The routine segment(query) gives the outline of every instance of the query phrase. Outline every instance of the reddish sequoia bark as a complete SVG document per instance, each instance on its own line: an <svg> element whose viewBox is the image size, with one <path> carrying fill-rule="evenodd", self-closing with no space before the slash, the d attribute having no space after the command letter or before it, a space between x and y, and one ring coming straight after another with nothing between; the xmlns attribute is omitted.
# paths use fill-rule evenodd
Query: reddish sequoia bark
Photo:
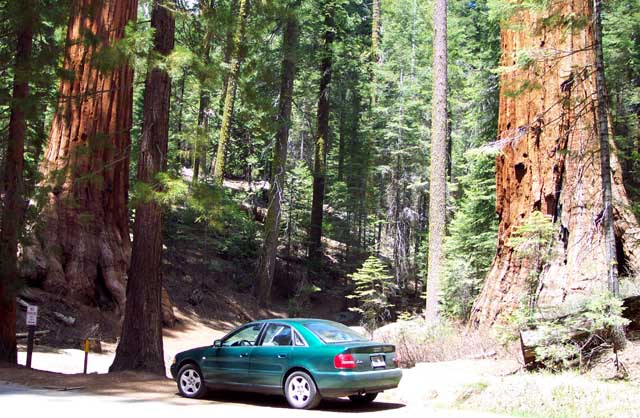
<svg viewBox="0 0 640 418"><path fill-rule="evenodd" d="M497 253L483 290L473 309L471 324L489 326L519 306L523 298L529 295L530 263L517 257L507 244L514 229L521 225L532 212L538 210L551 217L557 230L553 246L553 258L541 271L534 297L540 306L549 306L574 302L594 292L607 289L607 265L602 219L602 191L599 146L596 118L597 103L595 77L594 39L591 25L571 31L568 27L542 27L540 19L554 14L569 17L571 12L592 22L592 3L587 0L558 3L543 16L522 12L513 18L515 23L522 23L523 30L517 31L505 26L502 32L503 66L508 69L501 76L501 91L499 115L500 140L504 140L502 151L497 160L497 212L500 217ZM622 274L634 271L638 266L638 224L631 212L622 182L620 165L613 151L611 158L615 227L619 268ZM517 65L516 58L519 51L527 53L536 60L528 66Z"/></svg>
<svg viewBox="0 0 640 418"><path fill-rule="evenodd" d="M31 60L33 40L33 30L36 13L33 0L26 0L23 5L23 15L20 21L20 29L17 34L15 71L12 98L8 140L3 181L2 212L0 234L0 362L17 363L16 328L16 301L15 296L18 289L17 253L18 237L22 224L24 209L24 143L27 130L27 121L26 102L29 97L29 81L31 73Z"/></svg>
<svg viewBox="0 0 640 418"><path fill-rule="evenodd" d="M127 297L125 315L121 339L110 371L139 370L165 375L162 333L162 253L163 209L159 202L152 200L138 204L136 208L132 257L127 286ZM147 75L144 100L144 120L138 167L138 181L154 187L158 173L165 171L168 145L169 116L171 80L167 70L155 67ZM167 7L175 8L168 0L165 6L163 0L154 0L150 26L155 29L154 51L163 56L170 54L174 46L175 22L172 13Z"/></svg>
<svg viewBox="0 0 640 418"><path fill-rule="evenodd" d="M137 0L73 0L68 31L64 67L73 77L62 80L57 108L51 128L49 142L41 169L45 184L51 187L44 215L46 225L41 237L48 264L44 287L48 290L68 295L85 303L114 305L119 310L124 309L124 285L130 252L127 205L129 155L132 112L133 70L124 63L108 71L92 65L97 53L123 37L127 23L136 19Z"/></svg>

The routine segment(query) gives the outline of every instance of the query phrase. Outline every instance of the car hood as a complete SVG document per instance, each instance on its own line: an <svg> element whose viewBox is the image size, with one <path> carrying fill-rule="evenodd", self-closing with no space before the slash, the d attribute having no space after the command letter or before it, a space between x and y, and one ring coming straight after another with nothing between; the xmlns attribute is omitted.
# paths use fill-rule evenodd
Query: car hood
<svg viewBox="0 0 640 418"><path fill-rule="evenodd" d="M197 356L202 352L207 349L211 347L212 346L201 346L203 347L198 347L183 351L176 354L176 358L185 358L190 357Z"/></svg>

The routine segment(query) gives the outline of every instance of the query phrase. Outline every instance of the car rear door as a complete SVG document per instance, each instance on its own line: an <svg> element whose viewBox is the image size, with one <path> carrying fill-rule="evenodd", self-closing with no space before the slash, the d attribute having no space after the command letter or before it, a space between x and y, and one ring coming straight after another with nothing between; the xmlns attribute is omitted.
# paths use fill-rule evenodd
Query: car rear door
<svg viewBox="0 0 640 418"><path fill-rule="evenodd" d="M289 362L294 349L294 335L291 326L286 324L274 322L267 325L258 345L251 350L250 359L249 380L251 384L270 391L278 391L282 386L282 381L284 374L288 369Z"/></svg>

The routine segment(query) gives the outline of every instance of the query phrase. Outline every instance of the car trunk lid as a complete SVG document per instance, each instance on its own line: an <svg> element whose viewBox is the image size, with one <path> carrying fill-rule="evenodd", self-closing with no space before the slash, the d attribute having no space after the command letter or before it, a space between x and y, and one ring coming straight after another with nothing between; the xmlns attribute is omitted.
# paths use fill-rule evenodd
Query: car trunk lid
<svg viewBox="0 0 640 418"><path fill-rule="evenodd" d="M394 362L395 354L395 345L372 342L359 342L353 343L345 344L345 349L343 353L352 355L356 364L355 371L365 371L389 369L397 367Z"/></svg>

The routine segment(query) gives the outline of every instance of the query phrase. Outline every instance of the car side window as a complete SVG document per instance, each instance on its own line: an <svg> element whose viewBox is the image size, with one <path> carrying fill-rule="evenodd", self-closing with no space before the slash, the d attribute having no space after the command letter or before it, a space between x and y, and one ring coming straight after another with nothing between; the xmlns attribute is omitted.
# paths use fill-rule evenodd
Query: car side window
<svg viewBox="0 0 640 418"><path fill-rule="evenodd" d="M263 325L261 324L254 324L240 329L222 341L222 346L251 346L255 345Z"/></svg>
<svg viewBox="0 0 640 418"><path fill-rule="evenodd" d="M297 331L294 331L294 345L296 346L303 347L307 346L306 342L305 341L300 335Z"/></svg>
<svg viewBox="0 0 640 418"><path fill-rule="evenodd" d="M293 345L292 331L290 326L281 324L277 324L269 324L266 329L262 341L262 346L289 346Z"/></svg>

